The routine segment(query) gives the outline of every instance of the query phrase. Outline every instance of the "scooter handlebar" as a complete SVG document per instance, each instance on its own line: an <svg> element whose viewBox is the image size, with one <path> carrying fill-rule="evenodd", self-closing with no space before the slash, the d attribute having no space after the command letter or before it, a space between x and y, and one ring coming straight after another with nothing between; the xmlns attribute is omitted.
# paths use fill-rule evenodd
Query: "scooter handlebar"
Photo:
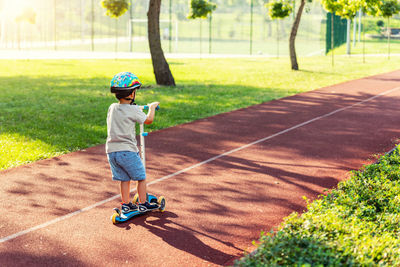
<svg viewBox="0 0 400 267"><path fill-rule="evenodd" d="M149 108L149 106L148 105L144 105L143 108L143 110L148 110ZM156 108L157 112L160 108L160 107L159 104Z"/></svg>

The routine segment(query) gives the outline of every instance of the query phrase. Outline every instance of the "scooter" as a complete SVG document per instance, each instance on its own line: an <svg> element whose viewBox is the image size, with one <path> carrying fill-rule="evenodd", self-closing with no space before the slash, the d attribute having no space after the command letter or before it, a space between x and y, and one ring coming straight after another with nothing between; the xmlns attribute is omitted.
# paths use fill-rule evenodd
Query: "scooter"
<svg viewBox="0 0 400 267"><path fill-rule="evenodd" d="M151 204L155 204L158 206L153 209L142 209L138 206L138 209L127 213L122 213L119 208L113 208L114 212L111 217L111 221L115 224L124 222L136 216L144 214L150 211L158 210L162 212L165 211L166 201L164 196L157 197L151 194L147 194L147 201ZM144 124L140 124L140 156L143 162L144 168L146 168L145 161L145 137L149 134L146 132L144 132ZM138 194L136 193L131 203L138 205L139 198ZM146 110L150 107L146 106L143 106L143 110ZM159 106L157 106L156 110L159 110Z"/></svg>

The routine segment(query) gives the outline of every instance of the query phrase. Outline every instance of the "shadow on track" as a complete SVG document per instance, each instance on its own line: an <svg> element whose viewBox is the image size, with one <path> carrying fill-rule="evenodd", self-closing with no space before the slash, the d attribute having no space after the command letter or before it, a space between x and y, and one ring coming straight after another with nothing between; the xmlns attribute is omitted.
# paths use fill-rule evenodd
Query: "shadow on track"
<svg viewBox="0 0 400 267"><path fill-rule="evenodd" d="M163 239L163 241L176 248L191 254L201 259L215 264L222 265L234 258L237 258L243 255L243 249L237 247L233 244L216 238L206 233L201 232L181 224L174 221L174 219L178 218L178 215L172 212L166 211L162 213L156 212L151 213L151 217L145 215L137 217L137 218L121 224L117 224L116 226L128 230L132 229L130 225L132 224L143 227L153 234ZM229 254L212 247L203 242L204 239L210 239L218 242L237 251L235 254Z"/></svg>
<svg viewBox="0 0 400 267"><path fill-rule="evenodd" d="M21 266L28 266L32 267L36 266L40 267L45 266L87 266L87 265L75 258L66 256L61 256L39 255L33 255L25 252L20 251L16 252L2 252L0 255L0 266L12 266L16 267Z"/></svg>

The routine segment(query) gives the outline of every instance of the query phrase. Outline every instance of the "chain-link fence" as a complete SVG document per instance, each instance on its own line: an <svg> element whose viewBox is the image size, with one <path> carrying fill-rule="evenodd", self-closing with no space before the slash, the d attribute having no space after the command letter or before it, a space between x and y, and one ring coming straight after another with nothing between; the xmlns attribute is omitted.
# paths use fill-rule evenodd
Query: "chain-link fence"
<svg viewBox="0 0 400 267"><path fill-rule="evenodd" d="M108 18L100 4L100 0L0 0L0 49L41 50L110 51L129 52L148 52L147 27L147 12L149 0L133 0L130 10L118 19ZM229 4L230 1L213 0L217 4L217 8L208 19L201 19L191 20L186 18L189 12L189 0L163 0L160 17L160 31L164 53L232 54L265 55L275 56L288 55L288 41L291 28L294 18L294 13L284 20L271 20L268 16L268 11L264 4L268 0L231 1L237 4ZM298 55L302 56L324 54L326 45L327 17L320 4L316 1L307 4L306 9L302 17L296 41L296 48ZM384 37L384 26L376 24L379 19L363 19L368 43L383 43ZM395 16L392 20L393 26L400 25L399 20ZM395 52L396 38L392 38L392 48ZM366 51L372 53L377 50L376 45ZM299 3L294 2L297 8Z"/></svg>

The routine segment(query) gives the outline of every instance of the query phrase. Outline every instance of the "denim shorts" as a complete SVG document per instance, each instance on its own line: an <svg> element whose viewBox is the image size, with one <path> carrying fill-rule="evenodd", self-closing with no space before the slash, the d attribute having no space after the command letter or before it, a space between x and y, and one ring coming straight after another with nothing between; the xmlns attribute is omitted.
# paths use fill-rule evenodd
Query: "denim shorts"
<svg viewBox="0 0 400 267"><path fill-rule="evenodd" d="M106 154L111 168L112 174L112 179L118 181L128 181L132 180L137 181L146 179L146 175L144 167L140 157L138 153L130 151L119 151L117 152L113 152Z"/></svg>

